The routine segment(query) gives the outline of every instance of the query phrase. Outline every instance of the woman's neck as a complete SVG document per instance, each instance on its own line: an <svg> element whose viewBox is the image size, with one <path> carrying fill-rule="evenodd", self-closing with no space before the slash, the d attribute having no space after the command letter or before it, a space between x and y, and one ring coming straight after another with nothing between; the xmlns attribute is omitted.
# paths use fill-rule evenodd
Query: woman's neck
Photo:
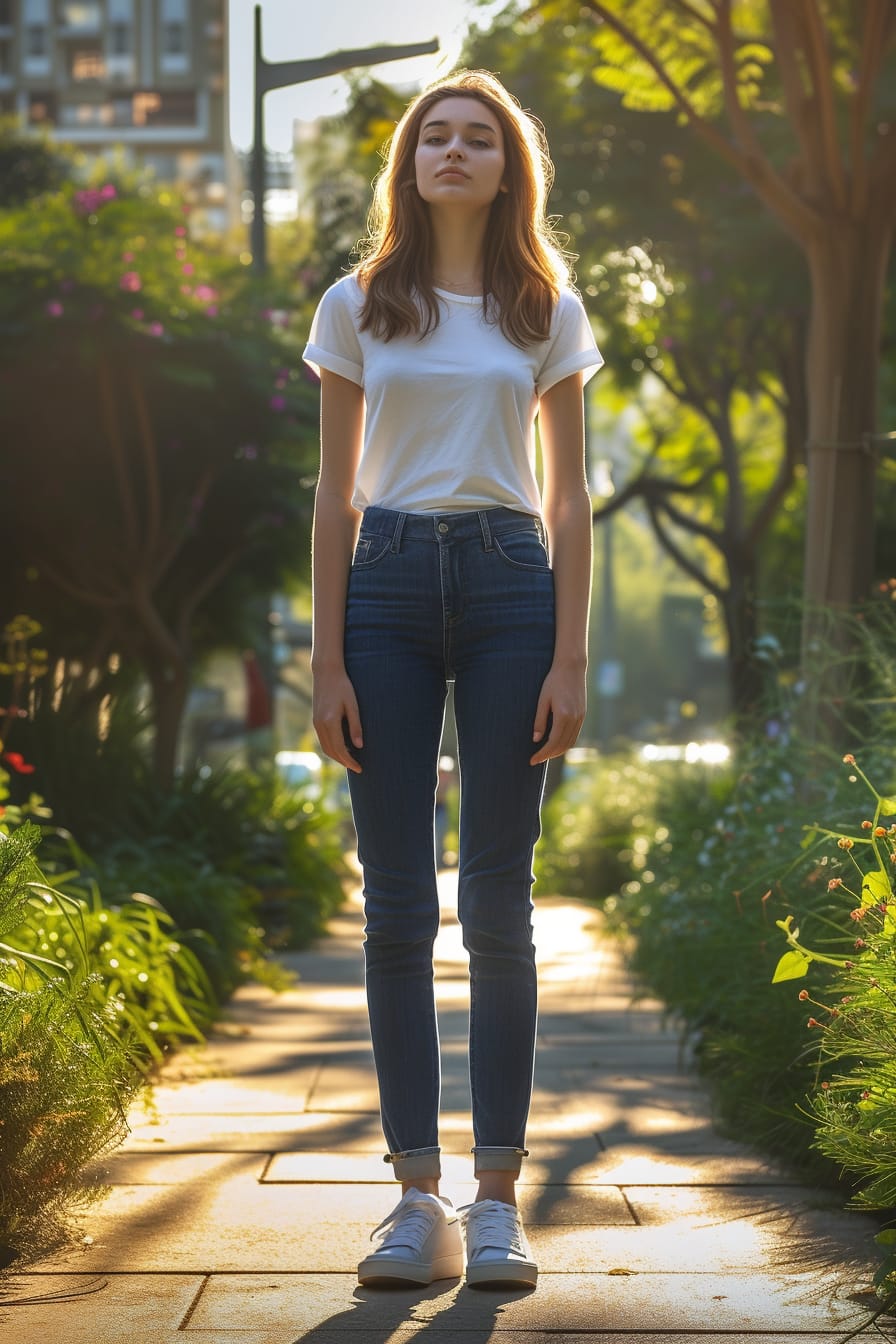
<svg viewBox="0 0 896 1344"><path fill-rule="evenodd" d="M438 213L432 212L431 217L433 242L432 257L432 280L436 287L447 288L455 287L469 293L481 293L483 273L484 243L488 215L476 216Z"/></svg>

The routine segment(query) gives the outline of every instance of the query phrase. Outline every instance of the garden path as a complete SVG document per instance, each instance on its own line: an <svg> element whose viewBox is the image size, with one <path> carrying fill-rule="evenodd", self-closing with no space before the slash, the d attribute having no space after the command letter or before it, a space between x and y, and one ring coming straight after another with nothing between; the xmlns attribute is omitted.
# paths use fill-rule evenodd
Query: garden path
<svg viewBox="0 0 896 1344"><path fill-rule="evenodd" d="M20 1274L4 1288L33 1301L0 1311L0 1331L19 1344L191 1344L549 1344L670 1341L831 1344L866 1319L874 1305L866 1287L875 1261L872 1218L842 1211L842 1198L792 1183L772 1166L713 1132L706 1096L659 1004L636 996L617 945L606 938L593 911L579 903L539 898L536 919L541 991L540 1044L521 1207L541 1272L537 1291L472 1291L452 1279L425 1289L363 1290L353 1272L369 1234L397 1198L382 1152L363 993L360 898L355 895L316 948L286 958L300 978L281 996L255 985L241 989L206 1049L174 1059L155 1095L155 1110L133 1114L130 1138L102 1164L111 1192L84 1220L85 1244ZM467 1001L466 960L455 916L455 875L442 876L444 919L437 946L437 976L444 1059L443 1188L459 1205L473 1198L465 1050Z"/></svg>

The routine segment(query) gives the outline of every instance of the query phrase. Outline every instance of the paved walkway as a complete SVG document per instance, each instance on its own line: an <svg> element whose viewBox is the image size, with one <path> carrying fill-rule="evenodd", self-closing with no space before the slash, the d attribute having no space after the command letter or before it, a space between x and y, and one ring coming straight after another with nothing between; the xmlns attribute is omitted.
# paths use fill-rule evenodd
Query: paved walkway
<svg viewBox="0 0 896 1344"><path fill-rule="evenodd" d="M0 1335L21 1344L188 1344L403 1344L566 1344L589 1340L746 1341L830 1344L866 1319L874 1303L865 1291L874 1260L872 1219L842 1212L837 1196L794 1185L749 1152L714 1135L703 1090L682 1061L679 1042L653 1002L635 1000L617 948L600 937L593 912L579 904L539 899L537 920L541 992L540 1047L521 1207L542 1274L536 1291L475 1291L452 1279L425 1289L360 1290L353 1272L373 1228L398 1197L382 1152L362 987L360 905L355 898L332 924L332 937L291 959L300 977L294 989L278 997L257 986L241 990L207 1050L176 1060L155 1095L155 1112L133 1116L131 1137L104 1165L112 1192L84 1221L85 1244L5 1283L5 1291L45 1300L0 1311ZM459 1204L473 1198L465 1055L466 961L453 911L453 880L444 875L445 921L436 952L444 1059L444 1190Z"/></svg>

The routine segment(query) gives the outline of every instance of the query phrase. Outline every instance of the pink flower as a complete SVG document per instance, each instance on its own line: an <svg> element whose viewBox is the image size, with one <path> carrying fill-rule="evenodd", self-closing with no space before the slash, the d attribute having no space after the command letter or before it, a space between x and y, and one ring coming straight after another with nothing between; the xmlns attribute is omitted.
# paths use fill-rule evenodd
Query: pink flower
<svg viewBox="0 0 896 1344"><path fill-rule="evenodd" d="M182 273L186 275L192 275L195 269L192 263L187 263L182 266Z"/></svg>
<svg viewBox="0 0 896 1344"><path fill-rule="evenodd" d="M163 324L157 321L152 323L151 323L148 329L150 334L156 337L161 337L164 333L164 329Z"/></svg>
<svg viewBox="0 0 896 1344"><path fill-rule="evenodd" d="M137 321L141 321L144 316L144 311L138 308L131 311L131 317Z"/></svg>
<svg viewBox="0 0 896 1344"><path fill-rule="evenodd" d="M53 317L58 317L62 315L64 311L64 307L62 303L57 300L51 300L46 305L47 314Z"/></svg>
<svg viewBox="0 0 896 1344"><path fill-rule="evenodd" d="M175 236L182 237L186 236L187 231L185 227L179 224L174 230Z"/></svg>
<svg viewBox="0 0 896 1344"><path fill-rule="evenodd" d="M194 292L196 298L202 302L212 302L216 300L218 296L216 290L211 286L204 284L196 285Z"/></svg>
<svg viewBox="0 0 896 1344"><path fill-rule="evenodd" d="M191 286L185 284L185 285L180 286L180 292L185 295L189 295L193 292Z"/></svg>
<svg viewBox="0 0 896 1344"><path fill-rule="evenodd" d="M280 395L273 395L270 400L269 404L271 409L279 412L284 410L286 406L286 398Z"/></svg>
<svg viewBox="0 0 896 1344"><path fill-rule="evenodd" d="M208 317L213 318L218 316L219 310L217 305L211 305L206 308L205 312Z"/></svg>
<svg viewBox="0 0 896 1344"><path fill-rule="evenodd" d="M100 194L103 199L108 200L116 198L117 194L116 187L112 184L106 184L101 189Z"/></svg>
<svg viewBox="0 0 896 1344"><path fill-rule="evenodd" d="M142 282L138 273L134 271L128 271L123 273L120 279L120 289L130 292L139 292L142 288Z"/></svg>
<svg viewBox="0 0 896 1344"><path fill-rule="evenodd" d="M129 251L122 254L122 260L127 263L134 261L135 254Z"/></svg>

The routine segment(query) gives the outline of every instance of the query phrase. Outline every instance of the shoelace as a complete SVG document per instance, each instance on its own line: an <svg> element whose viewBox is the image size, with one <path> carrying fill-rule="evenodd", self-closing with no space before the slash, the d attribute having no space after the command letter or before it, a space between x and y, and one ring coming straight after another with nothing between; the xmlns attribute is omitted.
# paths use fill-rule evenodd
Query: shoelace
<svg viewBox="0 0 896 1344"><path fill-rule="evenodd" d="M479 1205L473 1205L458 1211L468 1238L474 1242L471 1253L490 1247L496 1249L507 1249L522 1256L526 1254L522 1241L521 1226L516 1210L511 1206L497 1202L483 1203Z"/></svg>
<svg viewBox="0 0 896 1344"><path fill-rule="evenodd" d="M381 1249L391 1248L398 1245L405 1246L416 1252L420 1250L424 1242L431 1231L438 1211L429 1203L419 1200L406 1201L406 1195L393 1210L371 1234L370 1238L371 1242L382 1232Z"/></svg>

